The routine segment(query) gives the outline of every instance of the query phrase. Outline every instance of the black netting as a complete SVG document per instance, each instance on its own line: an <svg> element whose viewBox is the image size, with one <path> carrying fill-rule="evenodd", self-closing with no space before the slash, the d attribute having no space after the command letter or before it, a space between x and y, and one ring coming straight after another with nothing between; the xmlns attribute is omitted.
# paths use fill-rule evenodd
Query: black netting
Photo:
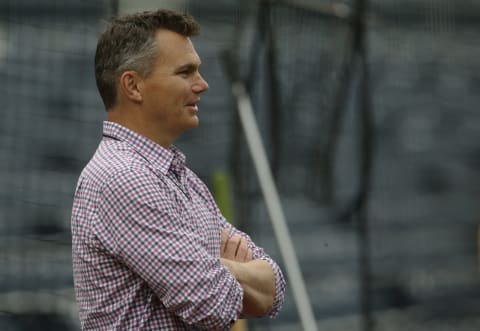
<svg viewBox="0 0 480 331"><path fill-rule="evenodd" d="M478 170L480 131L479 104L480 48L475 34L479 27L480 7L475 1L370 1L362 18L365 23L364 48L359 47L356 20L358 1L314 2L302 1L264 2L252 14L261 16L249 42L253 52L237 51L243 64L254 68L244 73L282 199L317 318L328 318L332 323L319 324L330 330L373 328L376 324L380 330L396 330L403 323L413 330L437 329L443 323L443 329L474 330L480 324L474 312L480 307L477 244L478 207L480 174ZM241 207L239 213L270 250L276 252L271 229L251 164L245 144L240 143L244 157L236 158L236 185ZM294 321L298 318L290 297L282 319ZM373 126L369 127L368 115L373 117ZM366 74L361 65L366 60ZM362 314L370 317L362 322Z"/></svg>
<svg viewBox="0 0 480 331"><path fill-rule="evenodd" d="M0 125L0 181L1 185L0 206L0 330L42 329L55 330L77 328L76 306L73 295L69 220L74 189L80 171L94 150L100 136L101 120L104 116L100 99L97 94L93 74L93 56L98 35L103 24L101 20L111 15L110 3L99 1L1 1L0 8L0 83L2 118Z"/></svg>

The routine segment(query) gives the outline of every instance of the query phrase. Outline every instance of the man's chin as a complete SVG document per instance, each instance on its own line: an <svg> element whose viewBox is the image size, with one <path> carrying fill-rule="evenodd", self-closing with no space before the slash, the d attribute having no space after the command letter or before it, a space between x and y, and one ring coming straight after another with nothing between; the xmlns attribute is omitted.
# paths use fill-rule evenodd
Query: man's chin
<svg viewBox="0 0 480 331"><path fill-rule="evenodd" d="M198 127L199 125L199 119L197 115L195 115L190 118L188 122L189 123L185 123L184 130L185 131L189 131L194 129Z"/></svg>

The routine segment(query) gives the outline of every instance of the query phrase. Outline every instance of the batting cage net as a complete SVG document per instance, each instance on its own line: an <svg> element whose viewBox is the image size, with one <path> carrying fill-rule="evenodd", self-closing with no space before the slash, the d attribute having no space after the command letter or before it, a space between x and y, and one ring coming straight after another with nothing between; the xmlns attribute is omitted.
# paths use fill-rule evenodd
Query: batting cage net
<svg viewBox="0 0 480 331"><path fill-rule="evenodd" d="M478 328L480 321L476 315L480 302L477 250L479 155L479 44L475 42L480 7L474 1L319 1L260 1L256 7L254 18L240 34L247 42L233 48L241 70L240 74L249 89L291 230L319 327L330 330L430 330L471 330ZM270 224L264 221L267 217L246 145L238 129L232 167L234 171L240 217L272 250L283 243L273 243ZM291 300L287 300L286 311L278 320L295 321L298 317Z"/></svg>
<svg viewBox="0 0 480 331"><path fill-rule="evenodd" d="M193 41L202 61L202 74L211 86L202 99L199 128L183 136L177 143L187 156L187 164L216 191L210 179L219 172L227 175L232 185L234 213L232 220L283 265L268 217L248 149L236 113L235 101L231 92L232 79L240 79L247 87L277 185L319 329L331 330L479 330L480 280L477 252L477 228L480 216L480 45L477 34L480 27L480 6L476 0L451 1L335 0L260 1L177 1L177 9L188 11L199 21L203 33ZM94 82L93 61L96 43L108 17L122 11L125 1L5 0L0 2L0 83L2 117L0 124L0 329L10 331L33 329L58 330L79 330L78 313L73 290L71 255L70 214L77 177L97 147L105 114ZM285 306L278 318L249 320L248 330L301 330L292 294L288 289ZM137 10L151 9L156 3L138 0Z"/></svg>
<svg viewBox="0 0 480 331"><path fill-rule="evenodd" d="M102 104L97 94L93 72L93 59L96 42L102 26L101 20L111 15L111 4L104 1L0 1L0 84L2 119L0 123L0 186L0 330L66 330L78 328L78 315L73 293L70 228L69 221L74 190L79 173L98 143L101 133L99 125L104 117Z"/></svg>

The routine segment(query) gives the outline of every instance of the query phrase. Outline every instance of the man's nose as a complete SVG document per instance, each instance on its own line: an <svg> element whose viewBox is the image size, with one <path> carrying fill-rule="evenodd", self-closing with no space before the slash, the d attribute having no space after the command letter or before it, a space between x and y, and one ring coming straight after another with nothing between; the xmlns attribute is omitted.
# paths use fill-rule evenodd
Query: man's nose
<svg viewBox="0 0 480 331"><path fill-rule="evenodd" d="M197 79L195 82L192 87L192 90L196 93L201 93L207 91L209 88L209 86L207 82L203 78L199 73Z"/></svg>

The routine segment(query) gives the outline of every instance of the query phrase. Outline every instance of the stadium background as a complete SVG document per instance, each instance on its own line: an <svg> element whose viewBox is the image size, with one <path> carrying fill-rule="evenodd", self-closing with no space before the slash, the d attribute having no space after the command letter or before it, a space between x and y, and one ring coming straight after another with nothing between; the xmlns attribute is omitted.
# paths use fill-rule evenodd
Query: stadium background
<svg viewBox="0 0 480 331"><path fill-rule="evenodd" d="M479 330L480 291L477 238L480 210L480 48L479 36L480 4L473 0L370 0L364 14L366 49L356 48L355 1L236 1L232 0L176 1L107 1L1 0L0 5L0 268L0 330L79 330L72 284L69 218L76 179L93 152L101 135L101 122L105 117L93 76L93 57L97 38L105 22L114 13L165 6L190 11L202 25L202 34L193 41L203 61L202 71L211 88L202 99L201 127L185 135L177 144L187 153L188 165L213 187L214 174L227 174L233 187L235 222L277 258L281 260L238 121L224 59L226 52L238 63L239 75L248 86L272 165L319 328L327 330ZM284 311L277 320L253 320L248 325L251 330L300 330L298 315L289 291ZM357 59L365 59L366 71Z"/></svg>

